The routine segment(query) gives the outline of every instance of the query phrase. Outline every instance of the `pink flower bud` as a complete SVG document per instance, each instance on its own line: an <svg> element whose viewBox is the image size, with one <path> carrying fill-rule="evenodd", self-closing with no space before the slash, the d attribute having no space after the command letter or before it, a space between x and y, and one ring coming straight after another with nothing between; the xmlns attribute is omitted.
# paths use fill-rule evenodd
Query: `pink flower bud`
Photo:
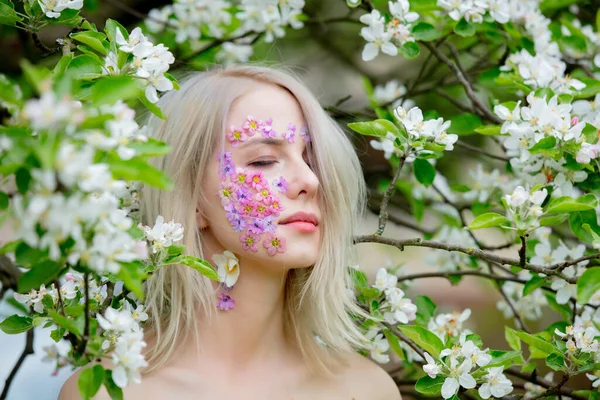
<svg viewBox="0 0 600 400"><path fill-rule="evenodd" d="M571 124L574 126L575 125L579 122L579 120L577 116L574 116L571 120Z"/></svg>
<svg viewBox="0 0 600 400"><path fill-rule="evenodd" d="M145 241L137 241L135 244L134 248L134 252L142 259L147 259L148 257L148 250L147 245Z"/></svg>

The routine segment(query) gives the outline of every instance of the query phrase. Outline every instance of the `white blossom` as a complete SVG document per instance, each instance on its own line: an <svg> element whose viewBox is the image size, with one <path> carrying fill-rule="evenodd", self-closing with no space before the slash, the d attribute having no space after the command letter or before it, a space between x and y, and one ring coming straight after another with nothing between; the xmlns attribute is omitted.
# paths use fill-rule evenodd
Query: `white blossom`
<svg viewBox="0 0 600 400"><path fill-rule="evenodd" d="M484 377L485 381L478 390L479 394L483 399L487 399L492 396L497 398L501 398L511 393L513 389L512 382L502 374L503 370L502 366L498 367L492 367L487 370L489 372Z"/></svg>
<svg viewBox="0 0 600 400"><path fill-rule="evenodd" d="M167 223L164 222L164 216L157 216L154 227L144 226L142 227L145 232L145 237L151 244L152 252L156 253L167 247L171 246L174 243L183 239L183 233L184 229L180 223L175 223L174 220Z"/></svg>
<svg viewBox="0 0 600 400"><path fill-rule="evenodd" d="M240 267L238 258L231 251L227 250L222 254L216 254L212 255L212 260L217 266L217 270L219 277L219 281L226 284L224 285L229 288L233 287L239 277L240 271Z"/></svg>
<svg viewBox="0 0 600 400"><path fill-rule="evenodd" d="M381 333L376 335L372 342L370 352L371 350L371 355L372 359L379 363L384 364L389 362L390 358L388 354L386 354L390 347L389 343L385 337Z"/></svg>
<svg viewBox="0 0 600 400"><path fill-rule="evenodd" d="M381 304L381 309L386 310L389 306L389 311L385 311L383 315L387 322L394 324L398 322L405 324L416 318L417 306L409 299L404 297L404 292L400 289L395 287L386 291L386 301Z"/></svg>
<svg viewBox="0 0 600 400"><path fill-rule="evenodd" d="M71 9L80 10L83 6L83 0L38 0L38 3L45 15L49 18L56 18L60 17L62 11L66 9Z"/></svg>

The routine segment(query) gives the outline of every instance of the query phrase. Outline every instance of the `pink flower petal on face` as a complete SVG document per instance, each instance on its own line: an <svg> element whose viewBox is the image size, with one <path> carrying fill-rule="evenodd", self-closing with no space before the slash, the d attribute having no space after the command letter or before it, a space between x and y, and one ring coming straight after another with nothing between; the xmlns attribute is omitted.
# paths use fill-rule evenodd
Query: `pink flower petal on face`
<svg viewBox="0 0 600 400"><path fill-rule="evenodd" d="M302 138L305 142L309 142L311 140L309 134L307 125L306 124L302 126L299 133Z"/></svg>
<svg viewBox="0 0 600 400"><path fill-rule="evenodd" d="M273 186L277 188L281 193L285 193L286 192L288 188L288 184L284 177L283 176L279 176L281 177L275 179L273 182Z"/></svg>
<svg viewBox="0 0 600 400"><path fill-rule="evenodd" d="M296 127L294 124L290 123L288 125L287 131L284 132L283 135L286 140L291 143L295 142L295 135Z"/></svg>
<svg viewBox="0 0 600 400"><path fill-rule="evenodd" d="M217 307L221 310L226 311L234 308L235 304L235 300L228 295L223 293L222 292L219 296L219 300L217 302Z"/></svg>
<svg viewBox="0 0 600 400"><path fill-rule="evenodd" d="M272 233L268 233L265 240L263 242L263 246L267 251L270 256L275 256L278 252L283 253L286 249L286 243L285 238L279 237Z"/></svg>
<svg viewBox="0 0 600 400"><path fill-rule="evenodd" d="M248 136L243 130L232 125L226 135L227 140L231 142L232 146L233 147L237 147L238 144L247 140Z"/></svg>
<svg viewBox="0 0 600 400"><path fill-rule="evenodd" d="M243 123L242 128L245 133L249 136L254 136L254 134L260 130L261 130L261 125L263 125L263 122L253 118L251 115L248 115L246 121Z"/></svg>

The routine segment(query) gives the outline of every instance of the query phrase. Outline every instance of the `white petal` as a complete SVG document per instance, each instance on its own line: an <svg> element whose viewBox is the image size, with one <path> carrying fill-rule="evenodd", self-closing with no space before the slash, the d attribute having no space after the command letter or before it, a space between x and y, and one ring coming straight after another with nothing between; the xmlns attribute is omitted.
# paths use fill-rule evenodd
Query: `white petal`
<svg viewBox="0 0 600 400"><path fill-rule="evenodd" d="M364 48L362 54L362 59L365 61L370 61L374 59L379 53L379 49L378 46L373 43L367 43Z"/></svg>

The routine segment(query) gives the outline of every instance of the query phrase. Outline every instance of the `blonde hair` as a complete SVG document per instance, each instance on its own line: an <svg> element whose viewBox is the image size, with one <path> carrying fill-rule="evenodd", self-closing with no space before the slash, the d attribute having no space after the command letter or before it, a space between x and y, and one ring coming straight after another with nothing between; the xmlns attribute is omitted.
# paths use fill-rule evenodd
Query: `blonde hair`
<svg viewBox="0 0 600 400"><path fill-rule="evenodd" d="M185 230L184 243L187 247L187 254L203 258L199 229L196 225L196 208L201 194L201 183L208 165L223 142L226 118L233 102L259 84L272 84L288 90L300 105L311 136L313 168L320 182L319 203L322 214L322 241L317 261L313 267L290 270L286 279L285 298L286 332L296 341L309 368L328 374L343 363L344 356L360 348L364 348L370 344L353 320L353 316L368 317L354 302L347 289L352 287L349 271L350 257L356 225L364 210L366 191L359 160L350 141L335 121L329 117L309 90L289 73L272 67L256 66L236 66L228 68L193 73L182 82L180 90L169 92L161 98L158 104L167 118L163 120L151 115L146 123L150 135L169 144L173 149L167 156L157 158L153 164L170 175L174 182L174 191L168 192L145 186L142 191L141 212L143 224L152 225L158 215L182 224ZM209 279L187 266L178 265L161 268L144 284L145 302L150 317L149 330L156 338L156 342L147 352L148 368L145 372L150 374L169 361L178 343L193 332L198 341L197 324L198 310L202 310L209 318L216 309L214 290ZM324 345L315 340L317 334Z"/></svg>

